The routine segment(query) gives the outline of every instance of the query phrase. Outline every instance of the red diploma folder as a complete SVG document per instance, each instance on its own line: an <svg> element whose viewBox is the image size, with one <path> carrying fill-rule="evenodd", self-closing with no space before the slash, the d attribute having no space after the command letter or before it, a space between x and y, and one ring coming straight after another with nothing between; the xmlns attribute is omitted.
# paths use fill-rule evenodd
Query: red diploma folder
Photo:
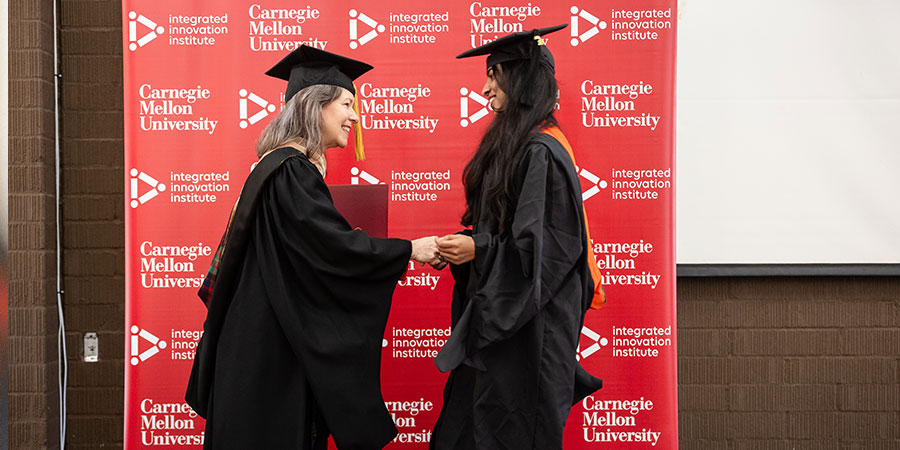
<svg viewBox="0 0 900 450"><path fill-rule="evenodd" d="M352 227L364 230L372 237L387 238L388 198L388 187L385 183L377 185L338 185L328 186L336 208Z"/></svg>

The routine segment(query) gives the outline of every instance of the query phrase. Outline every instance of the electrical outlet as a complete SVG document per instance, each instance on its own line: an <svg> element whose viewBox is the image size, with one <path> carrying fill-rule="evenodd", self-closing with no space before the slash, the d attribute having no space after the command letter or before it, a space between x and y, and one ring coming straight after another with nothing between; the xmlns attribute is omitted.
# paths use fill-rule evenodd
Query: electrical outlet
<svg viewBox="0 0 900 450"><path fill-rule="evenodd" d="M85 333L83 341L83 358L84 362L98 362L99 356L99 339L96 333L90 332L92 333Z"/></svg>

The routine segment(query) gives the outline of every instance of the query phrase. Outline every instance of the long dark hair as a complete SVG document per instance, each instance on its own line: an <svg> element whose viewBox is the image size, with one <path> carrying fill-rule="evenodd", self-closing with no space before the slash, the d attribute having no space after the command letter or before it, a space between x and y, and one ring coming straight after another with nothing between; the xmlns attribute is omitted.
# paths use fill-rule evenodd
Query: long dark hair
<svg viewBox="0 0 900 450"><path fill-rule="evenodd" d="M497 113L482 139L475 154L465 167L463 177L467 206L461 222L465 227L487 220L496 223L500 233L508 232L518 199L518 189L513 184L524 147L530 135L543 127L557 124L554 114L557 102L557 84L552 69L541 64L535 69L530 81L527 76L529 61L513 61L492 66L498 85L507 97L503 110ZM530 105L522 104L522 92L530 90Z"/></svg>

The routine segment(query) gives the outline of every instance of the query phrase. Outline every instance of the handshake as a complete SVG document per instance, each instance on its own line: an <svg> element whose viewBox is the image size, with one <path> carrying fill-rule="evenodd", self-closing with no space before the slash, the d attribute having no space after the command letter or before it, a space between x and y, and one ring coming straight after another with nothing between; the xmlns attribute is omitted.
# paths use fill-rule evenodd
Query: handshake
<svg viewBox="0 0 900 450"><path fill-rule="evenodd" d="M457 264L461 264L474 260L475 252L474 240L469 236L458 234L452 234L441 237L433 236L419 238L412 241L412 254L411 258L419 262L423 265L428 264L438 270L443 269L448 263Z"/></svg>

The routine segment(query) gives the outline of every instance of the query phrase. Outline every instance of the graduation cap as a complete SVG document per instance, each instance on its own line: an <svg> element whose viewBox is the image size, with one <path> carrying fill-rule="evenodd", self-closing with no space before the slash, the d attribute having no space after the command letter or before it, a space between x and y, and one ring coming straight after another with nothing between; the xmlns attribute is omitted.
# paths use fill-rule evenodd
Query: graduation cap
<svg viewBox="0 0 900 450"><path fill-rule="evenodd" d="M305 45L301 45L286 56L266 72L266 75L288 81L285 93L285 102L289 101L296 93L307 87L315 85L330 85L342 87L355 95L357 91L352 81L373 68L373 66L363 62ZM356 160L365 159L361 134L361 128L357 122L354 126ZM358 103L354 100L354 109L359 117Z"/></svg>
<svg viewBox="0 0 900 450"><path fill-rule="evenodd" d="M487 67L512 61L526 61L526 80L532 80L538 64L544 65L555 73L555 66L553 57L541 36L543 36L565 28L567 24L512 33L478 47L466 51L458 55L458 59L484 55L488 55L486 62ZM517 97L520 102L527 105L531 105L531 90L529 89L532 84L527 82L522 86L522 90Z"/></svg>

